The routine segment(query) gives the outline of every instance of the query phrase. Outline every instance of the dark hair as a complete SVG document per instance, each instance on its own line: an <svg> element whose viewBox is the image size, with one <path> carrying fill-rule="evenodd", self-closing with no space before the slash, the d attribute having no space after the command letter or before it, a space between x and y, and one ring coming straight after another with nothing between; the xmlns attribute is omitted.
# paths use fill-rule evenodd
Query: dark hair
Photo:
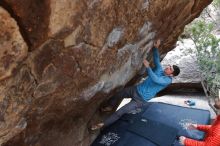
<svg viewBox="0 0 220 146"><path fill-rule="evenodd" d="M173 70L174 68L173 75L176 76L180 73L180 70L178 66L174 65L173 66Z"/></svg>

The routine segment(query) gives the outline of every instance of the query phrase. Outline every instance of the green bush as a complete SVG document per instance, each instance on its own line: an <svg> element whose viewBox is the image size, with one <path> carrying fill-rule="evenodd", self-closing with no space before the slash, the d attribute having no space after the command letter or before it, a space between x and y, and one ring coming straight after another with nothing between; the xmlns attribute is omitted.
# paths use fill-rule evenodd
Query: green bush
<svg viewBox="0 0 220 146"><path fill-rule="evenodd" d="M200 68L202 82L206 91L208 91L209 95L209 97L214 97L212 98L218 97L218 89L220 89L220 40L216 36L211 33L213 29L213 23L209 22L207 22L204 20L196 20L190 25L185 28L185 33L187 33L190 38L191 39L192 39L195 45L195 52L197 57L197 61Z"/></svg>

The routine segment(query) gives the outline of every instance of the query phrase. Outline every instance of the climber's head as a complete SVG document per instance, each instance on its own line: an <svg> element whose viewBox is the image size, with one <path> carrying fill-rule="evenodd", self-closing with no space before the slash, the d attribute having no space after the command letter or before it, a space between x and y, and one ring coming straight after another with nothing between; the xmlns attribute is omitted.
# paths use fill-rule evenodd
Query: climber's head
<svg viewBox="0 0 220 146"><path fill-rule="evenodd" d="M178 66L174 65L170 66L172 65L167 65L169 66L164 69L164 73L168 76L177 76L180 72L180 70Z"/></svg>

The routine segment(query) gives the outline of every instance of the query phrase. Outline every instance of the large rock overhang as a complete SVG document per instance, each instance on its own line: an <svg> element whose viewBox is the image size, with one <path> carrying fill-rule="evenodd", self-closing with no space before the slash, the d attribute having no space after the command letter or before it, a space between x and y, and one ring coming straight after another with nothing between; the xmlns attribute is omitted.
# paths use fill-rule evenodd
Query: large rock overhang
<svg viewBox="0 0 220 146"><path fill-rule="evenodd" d="M148 54L148 49L152 47L153 41L157 38L162 38L164 42L160 52L165 53L172 49L182 31L185 25L191 22L194 18L198 17L201 12L207 5L211 3L211 0L186 0L182 1L178 0L117 0L107 0L103 1L99 0L64 0L60 1L54 0L0 0L0 21L1 25L0 30L0 57L1 61L0 66L0 88L1 92L0 101L0 144L7 145L45 145L49 146L74 145L89 145L94 137L89 132L87 128L89 124L99 119L98 109L101 103L111 95L116 88L126 85L135 75L137 75L142 66L142 61Z"/></svg>

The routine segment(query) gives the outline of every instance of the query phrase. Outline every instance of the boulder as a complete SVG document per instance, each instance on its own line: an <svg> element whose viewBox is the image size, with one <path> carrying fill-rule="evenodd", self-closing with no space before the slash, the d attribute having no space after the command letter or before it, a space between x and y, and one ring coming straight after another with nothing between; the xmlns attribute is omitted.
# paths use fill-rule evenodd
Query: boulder
<svg viewBox="0 0 220 146"><path fill-rule="evenodd" d="M196 55L193 50L195 49L193 42L190 40L185 39L183 42L180 42L180 40L177 44L177 47L172 50L173 51L168 52L166 56L164 58L161 63L164 67L164 68L169 65L178 65L181 70L180 74L176 77L173 79L173 83L200 83L201 81L200 72L198 64L196 59Z"/></svg>
<svg viewBox="0 0 220 146"><path fill-rule="evenodd" d="M139 71L142 65L142 61L148 54L148 49L152 47L153 41L157 38L162 38L164 42L163 46L160 50L161 53L165 53L172 49L178 37L182 32L185 25L191 22L194 18L198 17L201 12L212 0L172 0L167 1L163 0L121 0L117 1L113 0L61 0L63 1L55 0L1 0L0 3L0 38L1 44L0 57L1 61L0 68L0 144L4 146L76 146L85 146L89 145L96 135L89 132L88 129L91 123L97 122L101 117L98 110L103 101L113 94L116 88L126 85Z"/></svg>

